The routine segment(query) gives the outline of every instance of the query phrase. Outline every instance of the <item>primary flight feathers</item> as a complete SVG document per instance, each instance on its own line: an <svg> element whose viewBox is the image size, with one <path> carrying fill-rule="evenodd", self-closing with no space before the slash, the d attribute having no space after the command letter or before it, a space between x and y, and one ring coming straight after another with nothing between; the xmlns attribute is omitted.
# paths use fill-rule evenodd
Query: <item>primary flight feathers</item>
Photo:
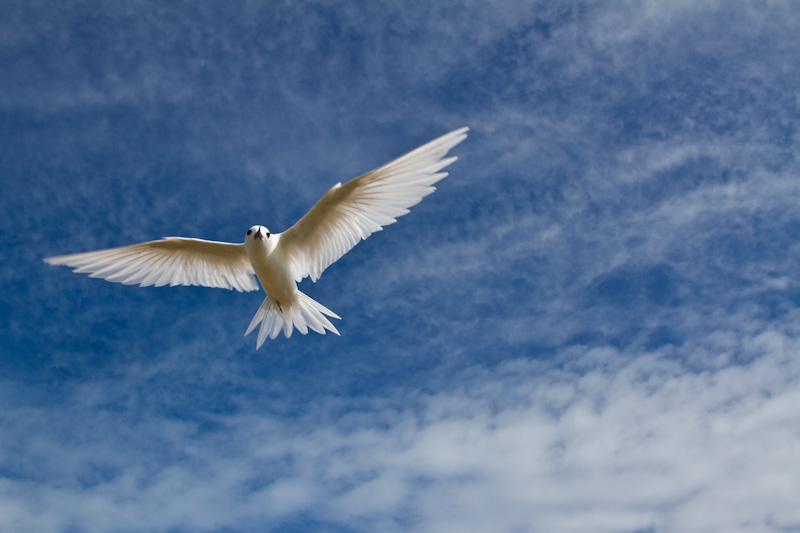
<svg viewBox="0 0 800 533"><path fill-rule="evenodd" d="M267 336L274 338L282 331L288 338L295 327L304 335L309 329L324 334L326 330L339 333L325 316L340 318L298 290L296 284L306 277L316 281L325 269L347 252L361 240L392 223L434 190L433 185L447 175L443 169L455 161L457 157L445 157L450 150L465 139L468 128L461 128L432 141L382 166L344 184L337 183L296 223L283 233L273 234L264 226L253 226L248 231L244 243L238 244L179 237L171 237L124 247L45 258L47 264L73 266L75 271L114 282L144 286L193 285L250 291L259 289L253 277L257 277L267 295L247 331L246 336L261 322L256 348L262 345Z"/></svg>

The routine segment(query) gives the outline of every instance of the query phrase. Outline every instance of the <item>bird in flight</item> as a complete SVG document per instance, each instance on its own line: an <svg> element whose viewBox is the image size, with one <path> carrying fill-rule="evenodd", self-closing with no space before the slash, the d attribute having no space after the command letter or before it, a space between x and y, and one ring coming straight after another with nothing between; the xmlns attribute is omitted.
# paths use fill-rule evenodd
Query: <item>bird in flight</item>
<svg viewBox="0 0 800 533"><path fill-rule="evenodd" d="M337 183L297 222L283 233L271 233L265 226L255 225L247 230L244 243L226 243L193 238L173 237L123 247L45 258L45 263L73 267L74 271L113 282L146 286L201 286L232 289L242 292L259 290L252 275L257 276L266 296L246 331L245 337L261 323L257 339L257 350L268 337L275 339L282 330L287 339L295 328L305 335L309 329L324 335L326 330L340 334L326 317L342 318L298 290L297 283L309 276L315 283L325 269L340 258L359 242L409 212L410 208L436 189L433 185L448 175L443 169L455 161L456 157L446 157L449 151L466 138L466 126L442 136L384 165L346 183Z"/></svg>

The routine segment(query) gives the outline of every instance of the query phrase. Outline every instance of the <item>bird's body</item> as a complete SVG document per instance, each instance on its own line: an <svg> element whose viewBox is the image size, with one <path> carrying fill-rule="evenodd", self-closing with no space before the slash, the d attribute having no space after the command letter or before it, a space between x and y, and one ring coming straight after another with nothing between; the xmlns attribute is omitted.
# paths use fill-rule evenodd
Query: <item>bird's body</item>
<svg viewBox="0 0 800 533"><path fill-rule="evenodd" d="M455 161L456 157L444 158L448 151L466 138L467 128L461 128L432 141L393 161L344 184L339 183L329 190L305 216L285 232L272 235L264 225L250 227L242 244L226 243L190 238L174 237L118 248L46 258L48 264L74 266L76 271L111 281L143 286L194 285L232 289L242 292L257 290L253 275L257 277L266 295L245 335L261 324L256 347L261 347L267 336L275 338L282 330L287 338L296 327L303 335L310 329L322 334L327 330L339 334L327 317L341 318L297 289L297 283L306 277L316 281L324 270L360 241L408 212L409 208L436 189L432 185L447 175L442 169Z"/></svg>
<svg viewBox="0 0 800 533"><path fill-rule="evenodd" d="M265 299L253 319L246 333L250 333L258 324L262 323L257 342L259 348L267 336L275 338L282 329L288 338L296 327L302 334L306 334L309 328L324 335L326 329L338 334L337 330L324 315L339 319L337 315L299 291L291 269L291 262L280 244L281 234L270 234L267 228L259 225L249 229L245 239L245 247L248 258L256 276L266 294Z"/></svg>
<svg viewBox="0 0 800 533"><path fill-rule="evenodd" d="M245 247L249 261L263 289L278 308L286 307L291 308L296 302L297 285L292 275L286 256L280 245L280 234L267 236L268 230L262 226L255 226L250 230L254 232L246 236ZM262 237L250 237L254 235L265 235Z"/></svg>

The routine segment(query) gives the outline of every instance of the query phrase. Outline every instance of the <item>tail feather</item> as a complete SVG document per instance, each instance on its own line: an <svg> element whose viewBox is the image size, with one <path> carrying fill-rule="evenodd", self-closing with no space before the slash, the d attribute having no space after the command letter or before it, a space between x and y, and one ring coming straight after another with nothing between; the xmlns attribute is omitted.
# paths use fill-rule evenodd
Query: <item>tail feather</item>
<svg viewBox="0 0 800 533"><path fill-rule="evenodd" d="M285 337L289 338L295 328L303 335L307 334L309 329L324 335L327 330L339 335L337 330L325 315L338 319L342 319L326 307L312 299L298 290L298 301L296 305L287 309L277 309L267 295L252 320L245 334L245 337L254 330L261 323L257 339L257 349L261 347L267 337L275 339L283 329Z"/></svg>

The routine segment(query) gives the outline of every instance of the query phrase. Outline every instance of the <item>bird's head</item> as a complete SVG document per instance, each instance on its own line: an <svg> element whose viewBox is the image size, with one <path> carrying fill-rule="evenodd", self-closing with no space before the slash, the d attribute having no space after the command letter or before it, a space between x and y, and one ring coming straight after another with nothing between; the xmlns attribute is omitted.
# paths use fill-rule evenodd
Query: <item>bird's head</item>
<svg viewBox="0 0 800 533"><path fill-rule="evenodd" d="M247 230L245 241L247 243L255 240L262 241L267 240L272 236L267 227L256 225Z"/></svg>

